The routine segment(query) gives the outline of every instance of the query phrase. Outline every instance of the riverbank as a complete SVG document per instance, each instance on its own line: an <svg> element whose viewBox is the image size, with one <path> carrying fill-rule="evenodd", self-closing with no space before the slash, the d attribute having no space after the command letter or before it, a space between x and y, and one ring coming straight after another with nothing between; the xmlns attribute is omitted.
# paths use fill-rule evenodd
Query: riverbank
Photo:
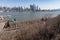
<svg viewBox="0 0 60 40"><path fill-rule="evenodd" d="M60 16L58 16L53 18L49 18L46 20L46 24L44 20L40 19L33 20L31 21L18 23L15 27L15 25L8 28L5 29L7 30L3 30L0 34L0 40L58 40L60 36L58 38L58 35L60 35Z"/></svg>

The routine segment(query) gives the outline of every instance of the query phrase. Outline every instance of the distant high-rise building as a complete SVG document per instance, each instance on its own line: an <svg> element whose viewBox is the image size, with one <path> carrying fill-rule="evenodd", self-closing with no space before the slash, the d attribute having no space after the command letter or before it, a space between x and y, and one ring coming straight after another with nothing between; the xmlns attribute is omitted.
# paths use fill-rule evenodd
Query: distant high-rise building
<svg viewBox="0 0 60 40"><path fill-rule="evenodd" d="M30 5L30 9L33 11L34 11L38 8L37 7L34 3L33 5Z"/></svg>
<svg viewBox="0 0 60 40"><path fill-rule="evenodd" d="M23 11L23 7L21 5L20 10L21 11Z"/></svg>

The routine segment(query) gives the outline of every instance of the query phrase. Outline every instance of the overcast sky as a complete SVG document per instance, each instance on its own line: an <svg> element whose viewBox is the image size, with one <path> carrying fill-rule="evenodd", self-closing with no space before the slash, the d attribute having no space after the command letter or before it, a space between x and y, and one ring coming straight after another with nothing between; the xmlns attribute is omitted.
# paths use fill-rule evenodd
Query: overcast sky
<svg viewBox="0 0 60 40"><path fill-rule="evenodd" d="M30 4L34 4L38 5L41 9L56 9L60 8L60 0L19 0L20 2L20 4L18 5L25 7L23 6L28 7L30 6Z"/></svg>

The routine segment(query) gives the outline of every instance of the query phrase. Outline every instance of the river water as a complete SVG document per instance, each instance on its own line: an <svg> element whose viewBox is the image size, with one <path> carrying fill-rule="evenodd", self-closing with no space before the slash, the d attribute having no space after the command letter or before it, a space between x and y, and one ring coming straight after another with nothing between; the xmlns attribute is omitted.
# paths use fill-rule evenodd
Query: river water
<svg viewBox="0 0 60 40"><path fill-rule="evenodd" d="M45 12L39 11L41 12L0 12L0 16L9 15L11 15L11 18L15 17L17 20L17 22L30 21L28 20L38 19L44 17L54 17L60 14L60 11L54 11L50 12L44 11Z"/></svg>

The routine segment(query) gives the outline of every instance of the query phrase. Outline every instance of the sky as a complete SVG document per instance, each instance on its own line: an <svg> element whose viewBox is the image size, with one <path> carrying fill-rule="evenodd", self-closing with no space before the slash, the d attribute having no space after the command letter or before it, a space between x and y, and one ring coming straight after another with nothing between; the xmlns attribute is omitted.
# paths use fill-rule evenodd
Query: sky
<svg viewBox="0 0 60 40"><path fill-rule="evenodd" d="M8 7L19 7L20 5L20 0L0 0L0 6L5 7L3 6Z"/></svg>
<svg viewBox="0 0 60 40"><path fill-rule="evenodd" d="M20 2L20 4L19 5L23 7L29 7L31 5L29 4L33 4L37 5L42 9L56 9L60 8L60 0L19 0Z"/></svg>
<svg viewBox="0 0 60 40"><path fill-rule="evenodd" d="M30 4L34 4L37 5L42 9L56 9L60 8L60 0L0 0L0 6L5 7L3 6L10 7L20 7L18 6L26 7L30 7Z"/></svg>

